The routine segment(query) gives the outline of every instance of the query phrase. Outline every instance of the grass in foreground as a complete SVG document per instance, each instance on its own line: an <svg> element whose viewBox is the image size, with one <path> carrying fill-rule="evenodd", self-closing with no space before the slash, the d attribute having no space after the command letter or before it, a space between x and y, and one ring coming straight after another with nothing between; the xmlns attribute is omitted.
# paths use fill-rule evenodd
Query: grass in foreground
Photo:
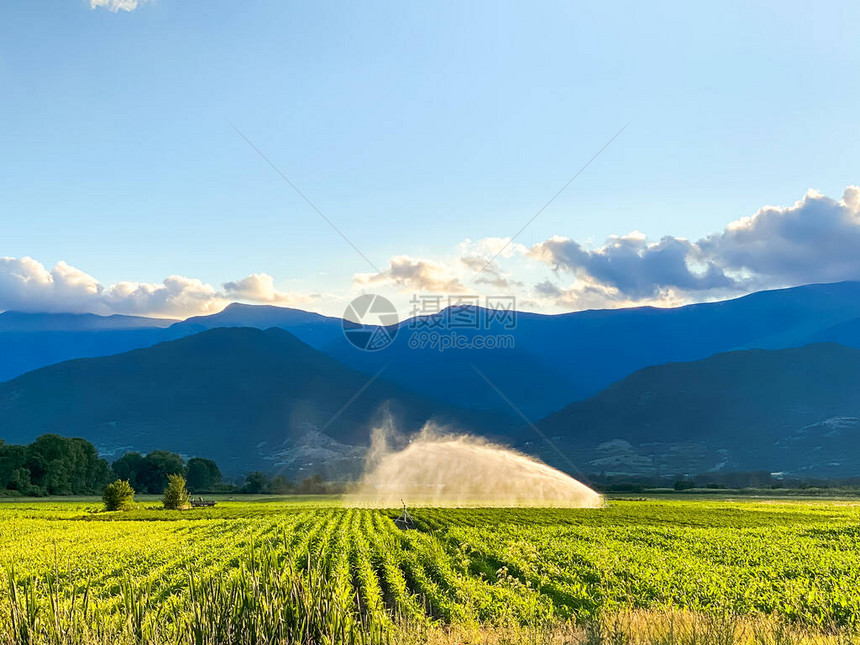
<svg viewBox="0 0 860 645"><path fill-rule="evenodd" d="M605 509L417 509L419 531L401 532L392 523L393 512L309 505L306 499L259 503L226 502L213 509L173 512L144 509L127 513L95 514L84 501L4 504L0 507L0 559L8 570L8 583L0 595L0 642L21 643L406 643L748 643L854 642L860 619L860 506L842 503L675 501L613 502Z"/></svg>

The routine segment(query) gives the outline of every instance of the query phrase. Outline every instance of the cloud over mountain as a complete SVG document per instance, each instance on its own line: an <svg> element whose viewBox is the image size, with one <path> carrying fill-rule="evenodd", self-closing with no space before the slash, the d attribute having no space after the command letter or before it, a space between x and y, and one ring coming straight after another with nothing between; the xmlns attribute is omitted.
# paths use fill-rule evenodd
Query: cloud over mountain
<svg viewBox="0 0 860 645"><path fill-rule="evenodd" d="M669 235L653 241L639 231L611 237L598 248L564 236L554 236L529 247L505 237L491 237L459 243L453 256L445 258L402 255L391 257L388 270L378 274L358 274L353 277L353 286L400 292L514 294L526 308L563 310L644 305L675 306L696 301L723 299L761 289L813 283L860 279L860 187L850 185L838 201L811 190L795 204L787 207L765 206L749 217L732 222L722 230L695 241Z"/></svg>
<svg viewBox="0 0 860 645"><path fill-rule="evenodd" d="M812 283L860 279L860 187L850 185L838 201L812 190L790 207L765 206L751 216L731 223L723 230L696 241L667 236L657 241L649 241L644 234L637 232L610 238L602 247L590 249L573 239L554 237L534 245L528 252L529 256L551 267L557 276L574 275L575 282L565 288L547 280L534 285L538 294L569 306L602 292L607 304L613 305L655 302L661 304L730 296L758 289Z"/></svg>
<svg viewBox="0 0 860 645"><path fill-rule="evenodd" d="M601 248L591 251L587 250L577 241L559 237L555 237L534 246L530 251L533 256L558 270L564 270L589 277L598 284L611 288L633 299L644 299L658 296L661 290L669 287L689 291L700 291L733 286L733 281L713 262L707 261L701 269L695 269L690 262L696 251L695 246L686 240L667 236L656 242L649 242L643 234L635 232L624 236L613 237Z"/></svg>
<svg viewBox="0 0 860 645"><path fill-rule="evenodd" d="M824 282L860 278L860 186L849 186L838 201L811 190L791 207L765 206L751 217L733 222L720 233L709 236L697 243L697 250L701 257L711 259L727 272L748 273L758 279L791 282Z"/></svg>
<svg viewBox="0 0 860 645"><path fill-rule="evenodd" d="M103 285L94 277L62 261L50 270L33 258L0 257L0 311L9 310L40 312L90 312L104 314L115 313L178 316L213 313L221 310L232 300L282 304L304 300L302 296L275 291L272 277L265 274L254 274L238 281L225 283L223 293L198 279L175 275L166 277L161 283L147 283L123 281L110 285Z"/></svg>
<svg viewBox="0 0 860 645"><path fill-rule="evenodd" d="M860 186L848 186L839 200L811 190L790 207L766 206L749 216L730 223L722 230L693 241L669 235L655 241L638 231L612 237L597 248L567 237L554 236L529 247L505 237L490 237L460 242L447 257L417 257L403 253L390 258L385 272L353 274L350 287L336 297L350 298L357 291L377 291L395 298L422 293L442 294L515 295L521 308L537 310L572 310L643 305L675 306L687 303L728 298L758 290L819 282L860 280ZM183 316L217 312L232 300L299 307L321 302L319 296L277 290L273 276L260 272L222 284L220 289L196 279L173 274L158 284L124 281L109 285L62 261L49 270L33 258L0 258L0 310L91 312Z"/></svg>
<svg viewBox="0 0 860 645"><path fill-rule="evenodd" d="M359 287L392 286L403 292L461 293L469 291L456 274L451 268L441 263L429 260L414 258L407 255L402 255L391 258L388 269L378 274L368 273L356 274L353 278L353 283Z"/></svg>
<svg viewBox="0 0 860 645"><path fill-rule="evenodd" d="M265 273L255 273L237 281L225 282L223 287L228 297L235 300L249 300L254 302L281 305L297 305L312 302L315 298L311 296L279 291L275 289L273 276Z"/></svg>

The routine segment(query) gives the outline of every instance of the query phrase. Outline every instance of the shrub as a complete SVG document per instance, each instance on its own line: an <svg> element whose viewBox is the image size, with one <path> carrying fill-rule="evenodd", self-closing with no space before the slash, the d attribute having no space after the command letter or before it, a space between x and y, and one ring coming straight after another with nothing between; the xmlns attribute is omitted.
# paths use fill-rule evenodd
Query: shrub
<svg viewBox="0 0 860 645"><path fill-rule="evenodd" d="M182 475L176 474L172 474L168 476L168 484L164 491L163 504L165 509L178 510L182 510L190 508L190 503L189 494L186 488L186 480Z"/></svg>
<svg viewBox="0 0 860 645"><path fill-rule="evenodd" d="M102 496L106 511L129 510L134 508L134 490L131 486L128 481L119 479L105 486Z"/></svg>

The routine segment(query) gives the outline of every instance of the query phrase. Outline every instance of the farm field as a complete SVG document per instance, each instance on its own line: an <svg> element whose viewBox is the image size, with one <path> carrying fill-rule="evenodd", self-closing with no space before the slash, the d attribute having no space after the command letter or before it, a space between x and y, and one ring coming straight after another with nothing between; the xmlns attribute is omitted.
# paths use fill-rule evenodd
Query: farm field
<svg viewBox="0 0 860 645"><path fill-rule="evenodd" d="M96 499L0 502L0 559L6 579L0 592L0 643L223 643L530 642L663 642L667 639L636 637L644 623L660 622L662 630L684 630L708 641L792 642L809 638L851 640L860 623L860 507L850 502L676 500L610 501L604 509L538 509L532 508L414 509L417 531L401 531L392 523L400 511L343 508L337 499L270 498L254 501L221 501L216 508L169 512L144 501L138 511L98 514Z"/></svg>

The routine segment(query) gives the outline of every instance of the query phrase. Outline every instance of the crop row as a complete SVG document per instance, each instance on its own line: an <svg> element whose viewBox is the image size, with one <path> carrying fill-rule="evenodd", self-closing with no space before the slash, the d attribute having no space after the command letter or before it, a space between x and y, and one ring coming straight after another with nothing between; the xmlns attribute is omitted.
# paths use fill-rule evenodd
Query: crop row
<svg viewBox="0 0 860 645"><path fill-rule="evenodd" d="M285 617L254 617L253 611L280 611L299 616L296 602L335 617L329 627L339 634L386 633L399 624L541 624L554 619L592 619L606 611L627 608L674 607L715 614L768 614L821 627L860 623L860 512L852 507L835 505L642 503L616 503L605 509L416 509L419 531L400 531L392 521L393 513L371 509L305 508L217 517L186 515L178 521L81 521L80 515L39 517L37 513L0 513L0 557L11 579L0 598L9 608L26 596L15 597L14 589L27 589L34 603L60 593L65 602L86 597L89 614L105 624L128 625L129 616L138 616L138 627L157 616L159 627L190 638L194 625L207 624L204 633L225 635L220 629L256 630ZM199 604L215 600L239 602L245 613L235 614ZM247 594L265 594L272 602L261 606ZM311 589L325 598L303 598Z"/></svg>

